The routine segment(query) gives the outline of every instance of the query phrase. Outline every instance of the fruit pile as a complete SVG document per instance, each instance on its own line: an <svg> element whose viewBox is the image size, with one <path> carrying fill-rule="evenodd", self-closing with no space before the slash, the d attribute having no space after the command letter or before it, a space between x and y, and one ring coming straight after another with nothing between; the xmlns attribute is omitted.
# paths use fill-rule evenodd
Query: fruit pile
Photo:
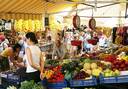
<svg viewBox="0 0 128 89"><path fill-rule="evenodd" d="M117 55L109 54L111 55L107 55L104 59L104 61L111 62L111 63L115 61L117 59Z"/></svg>
<svg viewBox="0 0 128 89"><path fill-rule="evenodd" d="M48 79L53 75L54 71L52 70L47 70L44 72L44 76L47 80Z"/></svg>
<svg viewBox="0 0 128 89"><path fill-rule="evenodd" d="M91 76L91 75L95 76L99 76L102 71L102 68L100 67L95 63L85 63L82 70L84 71Z"/></svg>
<svg viewBox="0 0 128 89"><path fill-rule="evenodd" d="M61 71L61 66L58 66L52 69L54 72L48 80L48 82L53 83L60 82L64 80L64 76Z"/></svg>
<svg viewBox="0 0 128 89"><path fill-rule="evenodd" d="M78 80L85 79L90 77L90 75L84 71L81 71L75 75L73 79L76 80Z"/></svg>
<svg viewBox="0 0 128 89"><path fill-rule="evenodd" d="M114 70L118 69L120 71L124 71L128 69L128 62L124 60L114 60L116 61L112 62L112 70Z"/></svg>
<svg viewBox="0 0 128 89"><path fill-rule="evenodd" d="M105 77L118 76L120 75L120 71L116 69L117 70L112 70L108 68L107 69L102 72L104 73L102 73L104 77Z"/></svg>

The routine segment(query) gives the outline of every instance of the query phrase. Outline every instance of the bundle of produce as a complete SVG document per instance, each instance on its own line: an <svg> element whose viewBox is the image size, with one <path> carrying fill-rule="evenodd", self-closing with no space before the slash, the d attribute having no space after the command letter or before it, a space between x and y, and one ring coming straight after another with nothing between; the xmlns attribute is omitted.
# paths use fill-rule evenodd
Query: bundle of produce
<svg viewBox="0 0 128 89"><path fill-rule="evenodd" d="M41 84L37 84L32 80L30 81L26 81L22 82L20 88L17 89L44 89L44 88Z"/></svg>
<svg viewBox="0 0 128 89"><path fill-rule="evenodd" d="M62 66L62 70L64 74L68 71L68 72L72 72L77 69L77 70L81 70L79 68L79 61L78 60L74 60L68 63L64 63Z"/></svg>
<svg viewBox="0 0 128 89"><path fill-rule="evenodd" d="M47 62L46 60L45 67L55 67L59 65L59 61L57 60L48 60Z"/></svg>
<svg viewBox="0 0 128 89"><path fill-rule="evenodd" d="M65 79L70 80L72 77L74 75L80 71L82 67L83 66L79 65L81 63L77 60L73 60L73 61L66 62L62 64L62 72L65 76Z"/></svg>

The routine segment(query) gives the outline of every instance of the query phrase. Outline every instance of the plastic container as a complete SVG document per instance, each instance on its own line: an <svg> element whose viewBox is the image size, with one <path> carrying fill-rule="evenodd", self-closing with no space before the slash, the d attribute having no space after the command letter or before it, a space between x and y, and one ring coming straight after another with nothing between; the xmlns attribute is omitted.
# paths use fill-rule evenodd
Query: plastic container
<svg viewBox="0 0 128 89"><path fill-rule="evenodd" d="M81 46L82 42L83 41L77 40L72 40L71 43L72 46Z"/></svg>
<svg viewBox="0 0 128 89"><path fill-rule="evenodd" d="M117 79L117 83L128 83L128 75L124 75L122 76L118 76Z"/></svg>
<svg viewBox="0 0 128 89"><path fill-rule="evenodd" d="M101 75L100 75L99 79L99 83L102 84L108 84L113 83L117 83L117 77L105 77Z"/></svg>
<svg viewBox="0 0 128 89"><path fill-rule="evenodd" d="M43 86L47 86L48 82L47 83L47 79L43 79L42 81L41 79L41 82Z"/></svg>
<svg viewBox="0 0 128 89"><path fill-rule="evenodd" d="M70 83L70 87L78 87L91 86L96 86L97 84L97 80L94 76L92 79L82 80L71 80Z"/></svg>
<svg viewBox="0 0 128 89"><path fill-rule="evenodd" d="M4 89L2 85L0 85L0 89Z"/></svg>
<svg viewBox="0 0 128 89"><path fill-rule="evenodd" d="M13 84L13 83L16 84L20 84L21 83L21 79L20 76L12 74L8 74L7 77L8 83Z"/></svg>
<svg viewBox="0 0 128 89"><path fill-rule="evenodd" d="M48 89L61 89L67 87L67 83L65 79L64 81L55 83L48 83L47 85Z"/></svg>

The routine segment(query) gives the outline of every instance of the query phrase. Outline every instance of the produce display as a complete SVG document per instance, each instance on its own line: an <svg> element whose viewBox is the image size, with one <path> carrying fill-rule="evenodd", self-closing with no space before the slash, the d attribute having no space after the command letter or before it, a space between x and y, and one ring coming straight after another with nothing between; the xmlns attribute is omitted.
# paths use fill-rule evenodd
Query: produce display
<svg viewBox="0 0 128 89"><path fill-rule="evenodd" d="M99 52L95 53L87 53L82 55L80 59L66 59L61 61L55 60L46 60L44 71L44 76L47 81L47 83L52 84L52 83L54 84L65 81L65 80L68 81L84 81L82 80L89 81L93 81L93 78L98 79L100 79L101 75L104 78L108 79L112 77L116 78L120 77L124 75L127 75L128 77L128 57L127 53L123 52L122 52L119 54L118 55L113 53L102 53ZM20 88L23 89L27 89L25 88Z"/></svg>
<svg viewBox="0 0 128 89"><path fill-rule="evenodd" d="M16 31L21 32L25 32L34 31L38 31L42 29L43 27L42 21L36 20L29 20L31 19L27 20L25 20L19 19L21 20L16 20L14 26Z"/></svg>
<svg viewBox="0 0 128 89"><path fill-rule="evenodd" d="M105 77L118 76L120 75L120 71L118 70L114 70L114 71L108 68L107 69L102 72L104 73L102 73L104 77Z"/></svg>
<svg viewBox="0 0 128 89"><path fill-rule="evenodd" d="M89 77L90 77L90 75L84 71L80 71L79 73L75 75L73 79L76 80L85 79Z"/></svg>
<svg viewBox="0 0 128 89"><path fill-rule="evenodd" d="M48 82L52 83L59 82L63 81L64 80L64 76L61 71L61 66L56 66L58 67L53 67L51 70L45 71L44 76L47 78Z"/></svg>

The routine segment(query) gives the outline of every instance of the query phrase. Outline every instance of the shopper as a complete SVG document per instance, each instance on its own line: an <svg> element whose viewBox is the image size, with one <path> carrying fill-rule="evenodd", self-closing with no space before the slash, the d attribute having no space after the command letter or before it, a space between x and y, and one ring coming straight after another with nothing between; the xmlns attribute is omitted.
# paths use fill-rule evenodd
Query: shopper
<svg viewBox="0 0 128 89"><path fill-rule="evenodd" d="M65 56L66 51L65 53L65 48L62 42L60 42L62 41L57 39L53 47L53 50L52 59L63 59Z"/></svg>
<svg viewBox="0 0 128 89"><path fill-rule="evenodd" d="M18 57L21 47L19 44L15 44L13 47L9 47L4 50L0 55L0 70L2 71L9 70L10 66L9 65L9 59L10 61L10 62L14 63L14 61L18 59Z"/></svg>
<svg viewBox="0 0 128 89"><path fill-rule="evenodd" d="M9 46L8 45L5 40L5 36L4 35L0 35L0 53L5 49Z"/></svg>
<svg viewBox="0 0 128 89"><path fill-rule="evenodd" d="M62 38L65 39L65 34L67 30L67 26L66 25L62 31Z"/></svg>
<svg viewBox="0 0 128 89"><path fill-rule="evenodd" d="M40 70L41 72L41 76L44 76L42 75L44 64L44 59L42 58L44 58L40 49L36 44L38 43L37 39L34 33L32 32L28 32L26 35L26 42L28 46L25 51L26 53L25 52L26 60L26 68L27 66L26 71L26 80L34 80L35 82L39 82L40 80ZM41 67L40 65L41 63Z"/></svg>
<svg viewBox="0 0 128 89"><path fill-rule="evenodd" d="M45 37L46 39L49 35L50 36L52 37L52 33L50 28L48 27L46 27L45 32L46 36Z"/></svg>

